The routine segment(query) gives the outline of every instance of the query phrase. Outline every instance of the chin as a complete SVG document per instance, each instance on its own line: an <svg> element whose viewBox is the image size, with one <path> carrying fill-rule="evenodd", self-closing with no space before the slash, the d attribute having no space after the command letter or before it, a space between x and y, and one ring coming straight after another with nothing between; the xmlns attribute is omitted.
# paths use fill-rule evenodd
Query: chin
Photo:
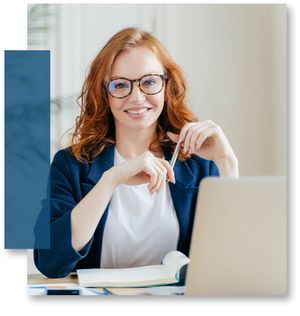
<svg viewBox="0 0 300 316"><path fill-rule="evenodd" d="M150 124L135 124L127 127L130 129L133 129L137 131L145 129L148 129L152 127L154 123Z"/></svg>

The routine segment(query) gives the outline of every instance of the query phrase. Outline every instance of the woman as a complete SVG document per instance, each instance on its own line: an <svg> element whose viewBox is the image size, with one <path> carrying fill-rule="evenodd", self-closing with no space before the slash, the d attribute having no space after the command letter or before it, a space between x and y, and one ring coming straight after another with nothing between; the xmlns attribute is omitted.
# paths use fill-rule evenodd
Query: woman
<svg viewBox="0 0 300 316"><path fill-rule="evenodd" d="M49 277L62 277L79 268L116 268L158 264L169 251L177 249L188 255L199 182L203 177L216 175L238 177L237 160L227 140L220 127L210 121L198 121L185 104L186 86L182 73L159 41L150 34L135 28L127 28L115 34L98 54L92 64L82 90L81 99L82 111L76 125L71 147L60 151L55 155L51 168L51 250L35 250L35 264L42 273ZM181 141L181 148L173 171L169 163L177 141Z"/></svg>

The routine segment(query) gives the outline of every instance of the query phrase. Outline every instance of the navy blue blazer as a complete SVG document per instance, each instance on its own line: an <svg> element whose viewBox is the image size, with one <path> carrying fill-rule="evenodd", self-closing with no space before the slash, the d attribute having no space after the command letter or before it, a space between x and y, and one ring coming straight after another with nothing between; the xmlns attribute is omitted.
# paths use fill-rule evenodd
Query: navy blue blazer
<svg viewBox="0 0 300 316"><path fill-rule="evenodd" d="M100 264L102 241L105 223L108 216L109 204L100 220L93 236L86 246L78 252L72 248L71 241L71 222L70 215L72 210L79 202L93 187L101 177L104 172L113 166L114 162L114 145L108 145L100 155L95 158L92 163L82 163L76 160L69 148L58 151L55 156L51 165L50 172L50 194L47 198L47 202L50 203L50 212L51 216L50 227L51 236L50 240L51 244L51 249L34 249L34 256L35 265L42 274L53 278L64 277L73 271L85 268L97 268ZM182 161L177 160L174 169L176 184L168 183L179 223L180 233L177 249L188 256L197 197L198 190L200 182L205 176L219 176L217 166L211 161L205 160L196 156L192 158ZM163 147L165 159L169 161L171 158L171 154L167 147ZM36 238L42 238L43 229L36 232Z"/></svg>

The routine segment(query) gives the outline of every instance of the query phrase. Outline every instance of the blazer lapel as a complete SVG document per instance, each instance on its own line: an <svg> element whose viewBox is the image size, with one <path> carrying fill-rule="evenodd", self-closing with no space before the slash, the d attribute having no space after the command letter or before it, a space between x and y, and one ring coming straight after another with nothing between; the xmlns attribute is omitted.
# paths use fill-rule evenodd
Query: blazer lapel
<svg viewBox="0 0 300 316"><path fill-rule="evenodd" d="M90 187L86 189L86 193L97 183L102 176L105 171L113 167L114 163L114 151L115 145L111 144L106 147L99 156L95 157L92 163L90 163L90 168L87 174L86 178L89 182L87 185ZM108 215L109 203L106 208L98 225L94 234L94 240L92 244L90 252L92 255L86 258L90 267L99 267L101 260L101 252L103 235L105 223Z"/></svg>
<svg viewBox="0 0 300 316"><path fill-rule="evenodd" d="M115 145L111 144L110 143L103 151L99 156L95 157L93 161L90 166L90 169L87 175L87 179L93 184L96 184L102 176L104 172L113 167L114 163L114 153Z"/></svg>
<svg viewBox="0 0 300 316"><path fill-rule="evenodd" d="M194 213L192 211L195 207L196 199L198 188L195 177L186 161L181 161L177 160L174 166L174 171L176 183L174 184L169 182L169 186L171 195L178 220L180 229L180 234L178 244L178 250L188 255L190 235L190 227L194 217ZM171 161L171 154L166 147L164 149L165 160Z"/></svg>
<svg viewBox="0 0 300 316"><path fill-rule="evenodd" d="M177 188L180 187L180 188L185 187L183 188L195 187L195 177L191 170L190 169L186 161L183 161L177 160L174 166L174 171L176 183L173 186ZM168 148L164 147L163 146L164 156L165 156L165 160L170 161L172 157L172 156Z"/></svg>

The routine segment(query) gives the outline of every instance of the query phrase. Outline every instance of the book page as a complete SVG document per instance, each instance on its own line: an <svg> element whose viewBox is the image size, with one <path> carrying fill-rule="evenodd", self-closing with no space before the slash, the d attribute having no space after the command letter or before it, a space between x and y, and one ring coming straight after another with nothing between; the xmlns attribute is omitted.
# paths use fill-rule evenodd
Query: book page
<svg viewBox="0 0 300 316"><path fill-rule="evenodd" d="M86 269L77 271L80 283L112 283L129 284L135 282L140 282L172 278L175 278L175 274L171 276L168 269L162 265L152 265L154 266L137 267L133 268L115 269Z"/></svg>
<svg viewBox="0 0 300 316"><path fill-rule="evenodd" d="M163 261L163 265L168 269L169 273L173 276L175 276L177 273L182 267L190 262L190 259L182 253L178 251L172 251L166 255Z"/></svg>

